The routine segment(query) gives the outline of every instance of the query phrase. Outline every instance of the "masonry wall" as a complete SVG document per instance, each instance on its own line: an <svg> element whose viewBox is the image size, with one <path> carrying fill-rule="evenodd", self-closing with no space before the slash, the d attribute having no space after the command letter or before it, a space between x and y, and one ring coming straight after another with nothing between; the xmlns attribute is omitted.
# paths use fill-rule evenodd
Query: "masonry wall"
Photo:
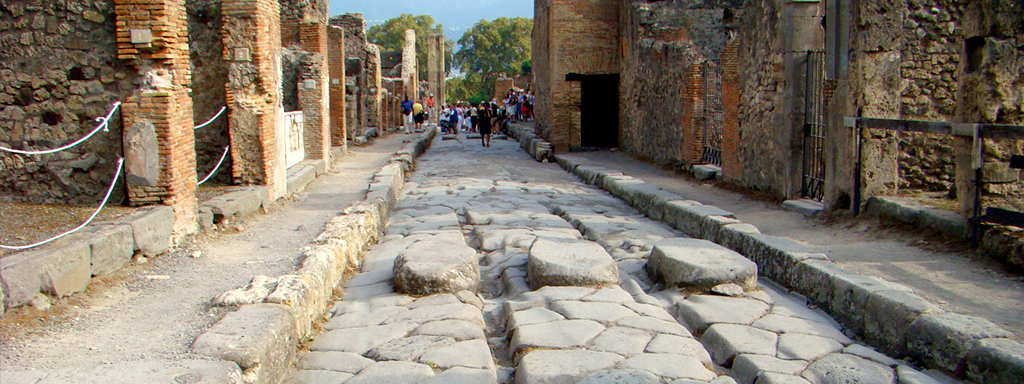
<svg viewBox="0 0 1024 384"><path fill-rule="evenodd" d="M330 80L330 115L331 145L337 147L347 147L346 114L346 67L344 29L334 26L328 26L328 60Z"/></svg>
<svg viewBox="0 0 1024 384"><path fill-rule="evenodd" d="M330 18L329 24L344 29L345 51L345 90L346 94L345 123L350 137L362 135L363 130L366 126L366 105L364 101L367 93L368 85L366 75L366 67L368 58L365 20L362 14L354 13L335 16Z"/></svg>
<svg viewBox="0 0 1024 384"><path fill-rule="evenodd" d="M133 90L141 82L137 71L117 58L113 1L2 1L0 5L0 92L0 145L25 150L49 149L76 140L96 127L95 118L106 114L114 103ZM0 153L0 199L35 202L97 204L114 174L118 156L122 156L122 123L115 117L108 132L101 132L82 145L62 153L40 156L28 156ZM116 191L112 198L116 205L125 194Z"/></svg>
<svg viewBox="0 0 1024 384"><path fill-rule="evenodd" d="M280 7L280 20L282 45L287 46L300 44L300 25L304 22L318 22L325 25L328 21L328 0L278 0Z"/></svg>
<svg viewBox="0 0 1024 384"><path fill-rule="evenodd" d="M188 12L190 58L192 65L192 91L194 124L199 125L214 117L226 103L225 83L227 78L227 67L222 54L223 44L220 37L221 19L220 0L188 0L185 5ZM216 165L230 141L226 115L223 115L212 123L195 131L195 137L198 174L205 177ZM229 156L222 166L223 172L219 172L208 183L231 184L231 161Z"/></svg>

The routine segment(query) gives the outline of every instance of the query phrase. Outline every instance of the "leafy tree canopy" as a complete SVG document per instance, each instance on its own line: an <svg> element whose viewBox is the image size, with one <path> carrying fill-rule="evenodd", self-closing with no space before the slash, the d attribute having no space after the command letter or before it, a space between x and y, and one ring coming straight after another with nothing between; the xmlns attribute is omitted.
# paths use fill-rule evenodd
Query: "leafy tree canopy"
<svg viewBox="0 0 1024 384"><path fill-rule="evenodd" d="M434 34L442 32L442 26L435 23L434 17L427 15L420 15L402 14L397 17L389 19L385 23L372 26L367 30L367 38L370 42L378 45L387 51L402 51L405 35L405 30L412 29L416 31L417 63L420 79L426 79L427 74L428 38ZM453 62L455 42L451 40L445 39L445 69L446 73L450 72Z"/></svg>
<svg viewBox="0 0 1024 384"><path fill-rule="evenodd" d="M531 36L533 25L532 19L519 17L513 18L502 17L491 21L481 20L462 36L459 41L460 49L455 55L455 63L463 72L493 75L499 73L514 75L520 73L523 63L531 58Z"/></svg>

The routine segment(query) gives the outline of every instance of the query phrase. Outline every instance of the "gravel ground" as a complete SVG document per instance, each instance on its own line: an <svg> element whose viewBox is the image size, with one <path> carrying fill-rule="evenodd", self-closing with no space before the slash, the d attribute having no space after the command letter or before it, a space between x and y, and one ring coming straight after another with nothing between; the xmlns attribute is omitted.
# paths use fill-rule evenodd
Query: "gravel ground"
<svg viewBox="0 0 1024 384"><path fill-rule="evenodd" d="M68 205L0 202L0 244L11 246L19 246L34 243L51 237L78 226L94 212L96 206L72 206ZM95 222L114 221L118 218L134 212L132 208L108 205L97 217ZM0 249L0 258L18 252Z"/></svg>
<svg viewBox="0 0 1024 384"><path fill-rule="evenodd" d="M376 140L372 146L352 148L349 154L337 162L334 171L318 179L305 191L269 214L257 216L243 223L243 231L199 238L174 252L144 264L130 267L121 273L122 279L106 283L86 294L56 305L50 319L32 319L29 315L9 316L0 323L0 368L11 371L37 369L87 369L107 364L147 360L203 359L188 352L194 339L223 315L223 310L208 307L209 300L223 292L243 285L256 275L276 276L294 270L301 248L320 232L325 222L353 202L363 198L369 178L403 145L403 134Z"/></svg>

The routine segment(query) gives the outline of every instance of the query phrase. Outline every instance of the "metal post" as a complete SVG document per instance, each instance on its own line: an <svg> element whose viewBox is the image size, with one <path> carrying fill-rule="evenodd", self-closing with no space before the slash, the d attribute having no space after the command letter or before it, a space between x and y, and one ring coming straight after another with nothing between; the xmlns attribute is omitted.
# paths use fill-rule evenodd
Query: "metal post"
<svg viewBox="0 0 1024 384"><path fill-rule="evenodd" d="M975 126L975 137L974 148L976 159L973 165L975 169L975 191L973 211L973 215L970 221L970 238L972 246L976 247L980 244L981 238L982 195L984 155L984 133L980 126Z"/></svg>
<svg viewBox="0 0 1024 384"><path fill-rule="evenodd" d="M855 167L854 196L853 215L857 217L860 213L862 201L862 192L861 188L863 169L863 157L862 153L863 149L863 133L864 128L859 119L854 119L854 132L857 139L856 156L857 158Z"/></svg>

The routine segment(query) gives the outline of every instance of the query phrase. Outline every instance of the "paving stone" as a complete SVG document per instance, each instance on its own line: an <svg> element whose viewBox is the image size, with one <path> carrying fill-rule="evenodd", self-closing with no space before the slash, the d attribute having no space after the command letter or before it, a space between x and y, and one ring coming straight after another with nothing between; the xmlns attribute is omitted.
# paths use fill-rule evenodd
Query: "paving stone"
<svg viewBox="0 0 1024 384"><path fill-rule="evenodd" d="M733 283L741 286L745 289L755 289L757 281L757 265L736 252L706 240L681 238L659 240L654 246L646 268L653 280L663 282L667 285L692 288L709 289L720 284Z"/></svg>
<svg viewBox="0 0 1024 384"><path fill-rule="evenodd" d="M777 356L782 359L791 360L800 360L813 361L828 354L839 351L843 349L843 345L833 339L811 335L792 333L787 333L779 336Z"/></svg>
<svg viewBox="0 0 1024 384"><path fill-rule="evenodd" d="M690 356L670 354L653 354L649 353L635 356L619 363L619 368L628 368L639 369L651 372L661 377L669 379L692 379L708 381L717 377L714 373L710 371L698 360Z"/></svg>
<svg viewBox="0 0 1024 384"><path fill-rule="evenodd" d="M842 352L864 358L881 364L887 366L892 367L897 365L900 362L873 349L860 344L851 344L843 349Z"/></svg>
<svg viewBox="0 0 1024 384"><path fill-rule="evenodd" d="M284 379L293 363L294 356L297 352L295 346L298 342L295 317L286 306L277 304L255 304L241 306L238 310L229 313L193 341L191 353L234 362L256 382L278 382Z"/></svg>
<svg viewBox="0 0 1024 384"><path fill-rule="evenodd" d="M537 307L521 311L514 312L508 322L508 329L514 329L526 325L544 323L565 319L565 317L558 313L542 307Z"/></svg>
<svg viewBox="0 0 1024 384"><path fill-rule="evenodd" d="M455 367L442 372L433 377L422 382L422 384L492 384L502 381L498 381L493 370L479 369L474 369L462 367Z"/></svg>
<svg viewBox="0 0 1024 384"><path fill-rule="evenodd" d="M84 368L54 368L26 371L15 371L5 366L0 375L0 382L7 384L61 384L65 383L88 384L167 383L222 384L235 384L242 383L242 373L237 363L226 361L194 360L141 360L143 361L118 362L107 364L98 364L94 367Z"/></svg>
<svg viewBox="0 0 1024 384"><path fill-rule="evenodd" d="M597 321L603 323L609 323L624 318L637 315L635 312L619 304L613 303L599 302L561 301L557 301L551 304L551 309L561 314L569 319L585 319Z"/></svg>
<svg viewBox="0 0 1024 384"><path fill-rule="evenodd" d="M419 295L425 295L466 290L475 291L479 288L480 278L478 259L476 252L464 243L442 240L423 240L410 246L403 251L396 260L394 268L395 274L394 284L397 292Z"/></svg>
<svg viewBox="0 0 1024 384"><path fill-rule="evenodd" d="M641 315L652 317L662 320L675 322L675 318L662 307L650 304L640 303L624 303L625 306Z"/></svg>
<svg viewBox="0 0 1024 384"><path fill-rule="evenodd" d="M652 331L658 333L664 333L687 337L692 337L692 334L683 326L675 322L667 321L645 316L633 316L618 320L616 325Z"/></svg>
<svg viewBox="0 0 1024 384"><path fill-rule="evenodd" d="M593 339L591 349L596 351L611 352L624 356L628 356L643 353L653 336L648 332L634 328L622 327L612 327L605 330L599 335Z"/></svg>
<svg viewBox="0 0 1024 384"><path fill-rule="evenodd" d="M731 324L715 324L708 328L702 337L702 341L710 353L714 362L723 365L728 365L736 355L745 353L775 356L778 336L774 333L748 326Z"/></svg>
<svg viewBox="0 0 1024 384"><path fill-rule="evenodd" d="M942 384L941 382L919 371L904 365L900 365L896 367L896 374L899 384ZM1006 383L1014 383L1014 381L1009 381ZM987 381L981 381L985 383L990 383ZM1019 375L1016 379L1020 379Z"/></svg>
<svg viewBox="0 0 1024 384"><path fill-rule="evenodd" d="M984 319L952 313L940 313L936 314L924 314L912 323L907 333L907 343L909 351L913 356L930 365L937 366L949 371L957 371L962 360L977 341L987 338L1001 338L1012 337L1012 334L989 321Z"/></svg>
<svg viewBox="0 0 1024 384"><path fill-rule="evenodd" d="M529 353L522 358L516 370L516 384L575 384L583 378L593 372L610 368L623 359L622 357L612 353L578 350L537 350Z"/></svg>
<svg viewBox="0 0 1024 384"><path fill-rule="evenodd" d="M635 369L613 369L601 371L591 374L576 384L660 384L660 379L652 373L646 371Z"/></svg>
<svg viewBox="0 0 1024 384"><path fill-rule="evenodd" d="M801 377L776 373L763 373L754 384L811 384L807 380Z"/></svg>
<svg viewBox="0 0 1024 384"><path fill-rule="evenodd" d="M741 354L736 356L732 364L732 368L733 376L739 384L754 384L758 380L758 376L767 372L791 375L799 375L806 367L809 362L798 360L784 360L772 356L749 354Z"/></svg>
<svg viewBox="0 0 1024 384"><path fill-rule="evenodd" d="M677 316L685 322L689 328L701 333L710 325L720 323L727 323L748 325L767 314L770 308L767 304L753 299L703 295L693 295L676 305Z"/></svg>
<svg viewBox="0 0 1024 384"><path fill-rule="evenodd" d="M842 333L837 327L833 325L810 320L773 314L769 314L751 324L755 327L778 333L802 333L831 338L838 341L843 344L848 344L852 342L849 338Z"/></svg>
<svg viewBox="0 0 1024 384"><path fill-rule="evenodd" d="M528 279L532 288L536 289L546 286L591 286L617 283L619 279L617 266L614 261L602 247L596 243L582 240L547 239L542 238L535 241L530 250L528 269Z"/></svg>
<svg viewBox="0 0 1024 384"><path fill-rule="evenodd" d="M304 370L297 371L292 381L296 384L325 384L342 383L353 377L354 374L327 370Z"/></svg>
<svg viewBox="0 0 1024 384"><path fill-rule="evenodd" d="M482 339L472 340L459 342L452 344L443 346L435 347L420 356L419 361L443 369L455 367L461 367L479 369L494 370L494 362L487 341Z"/></svg>
<svg viewBox="0 0 1024 384"><path fill-rule="evenodd" d="M582 298L582 301L600 302L604 302L624 304L634 303L635 302L632 296L627 292L618 286L611 286L605 287L599 289L592 294Z"/></svg>
<svg viewBox="0 0 1024 384"><path fill-rule="evenodd" d="M405 306L409 309L416 309L428 306L436 306L463 303L453 293L444 293L442 294L436 294L416 299L411 303Z"/></svg>
<svg viewBox="0 0 1024 384"><path fill-rule="evenodd" d="M728 376L722 375L708 383L711 384L738 384L735 380ZM673 384L676 384L676 382L673 382Z"/></svg>
<svg viewBox="0 0 1024 384"><path fill-rule="evenodd" d="M307 352L303 357L298 366L301 370L320 370L342 372L356 374L366 367L375 362L358 354L346 352Z"/></svg>
<svg viewBox="0 0 1024 384"><path fill-rule="evenodd" d="M366 356L379 361L391 360L400 361L414 361L425 352L430 349L451 344L455 342L453 338L438 336L418 335L394 339L375 347L367 352Z"/></svg>
<svg viewBox="0 0 1024 384"><path fill-rule="evenodd" d="M599 323L589 320L561 320L548 323L527 325L517 328L510 344L515 352L530 347L542 348L565 348L584 347L596 336L606 328Z"/></svg>
<svg viewBox="0 0 1024 384"><path fill-rule="evenodd" d="M485 326L481 312L473 305L460 303L418 307L419 308L404 312L385 321L385 324L405 322L423 323L431 321L446 320L461 320L470 322L479 325L481 328Z"/></svg>
<svg viewBox="0 0 1024 384"><path fill-rule="evenodd" d="M870 384L892 384L896 378L893 369L884 366L852 355L838 353L827 356L813 363L800 375L813 384L843 384L847 383Z"/></svg>
<svg viewBox="0 0 1024 384"><path fill-rule="evenodd" d="M414 322L401 322L390 324L370 327L333 330L320 335L310 346L311 351L332 351L351 352L359 354L364 354L371 349L395 339L402 338L418 326Z"/></svg>
<svg viewBox="0 0 1024 384"><path fill-rule="evenodd" d="M400 384L421 382L434 376L433 370L427 365L409 362L397 361L385 361L383 362L378 362L366 368L362 372L345 383L346 384Z"/></svg>
<svg viewBox="0 0 1024 384"><path fill-rule="evenodd" d="M482 309L484 305L483 301L479 295L474 292L464 290L462 291L456 292L455 296L463 303L472 305L478 308L478 309Z"/></svg>
<svg viewBox="0 0 1024 384"><path fill-rule="evenodd" d="M356 312L344 313L331 319L325 326L325 329L330 330L350 328L355 328L379 325L390 319L400 315L409 311L406 307L392 306L375 309L369 312Z"/></svg>
<svg viewBox="0 0 1024 384"><path fill-rule="evenodd" d="M440 320L425 323L413 331L413 334L420 335L445 336L460 340L481 339L485 338L483 329L476 324L461 320Z"/></svg>
<svg viewBox="0 0 1024 384"><path fill-rule="evenodd" d="M685 355L695 358L702 362L709 364L711 363L710 355L701 343L694 339L674 335L662 334L657 334L646 347L645 352L654 353L663 353Z"/></svg>
<svg viewBox="0 0 1024 384"><path fill-rule="evenodd" d="M743 287L739 285L731 283L727 283L725 284L720 284L715 286L710 289L710 292L719 295L733 297L737 297L744 296L745 293Z"/></svg>
<svg viewBox="0 0 1024 384"><path fill-rule="evenodd" d="M543 299L550 302L552 301L565 300L579 300L595 291L595 289L590 287L564 286L546 286L523 296L526 298L530 298L535 297Z"/></svg>

